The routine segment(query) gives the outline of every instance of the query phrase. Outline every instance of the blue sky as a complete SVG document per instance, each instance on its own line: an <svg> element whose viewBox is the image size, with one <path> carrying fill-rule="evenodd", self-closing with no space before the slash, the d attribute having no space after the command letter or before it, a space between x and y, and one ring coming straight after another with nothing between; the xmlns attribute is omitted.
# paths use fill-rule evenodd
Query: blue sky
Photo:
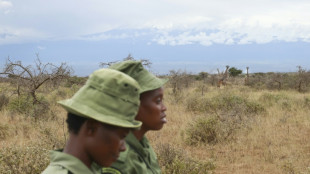
<svg viewBox="0 0 310 174"><path fill-rule="evenodd" d="M73 67L76 75L86 76L99 67L99 63L120 60L130 54L137 59L149 59L153 64L151 70L156 73L163 74L167 73L171 70L183 70L194 73L202 71L213 73L218 68L224 71L226 64L244 70L248 65L251 72L289 72L297 70L296 66L300 65L310 70L310 1L306 0L219 0L117 0L110 1L94 0L56 0L52 1L32 0L0 0L0 68L4 66L5 60L9 57L13 60L20 60L25 64L33 64L37 52L43 62L51 62L57 64L64 62Z"/></svg>

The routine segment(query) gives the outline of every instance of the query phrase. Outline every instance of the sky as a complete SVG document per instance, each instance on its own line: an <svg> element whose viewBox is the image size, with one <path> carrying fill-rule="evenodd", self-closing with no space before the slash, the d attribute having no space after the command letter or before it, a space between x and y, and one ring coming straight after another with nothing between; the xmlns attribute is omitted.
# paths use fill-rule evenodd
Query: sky
<svg viewBox="0 0 310 174"><path fill-rule="evenodd" d="M99 67L100 62L109 62L122 60L130 54L136 59L147 59L152 62L151 71L157 74L167 74L171 70L179 70L194 73L204 72L215 73L217 69L224 71L226 65L244 70L248 67L250 72L296 72L299 65L308 70L310 70L310 0L183 0L115 0L111 1L97 0L55 0L51 1L33 0L0 0L0 68L4 67L6 60L19 61L26 65L32 65L38 54L42 62L58 64L65 62L74 69L75 76L87 76Z"/></svg>

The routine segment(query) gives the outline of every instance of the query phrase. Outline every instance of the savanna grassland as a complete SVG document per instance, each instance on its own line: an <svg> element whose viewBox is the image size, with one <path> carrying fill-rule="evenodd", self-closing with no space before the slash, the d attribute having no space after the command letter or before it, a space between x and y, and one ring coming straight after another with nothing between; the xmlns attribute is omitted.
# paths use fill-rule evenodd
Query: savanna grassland
<svg viewBox="0 0 310 174"><path fill-rule="evenodd" d="M234 173L241 174L257 173L286 174L303 174L310 173L310 94L305 86L303 91L287 88L283 85L280 90L275 83L275 88L271 89L260 81L254 84L248 85L243 84L243 77L230 78L225 86L218 87L213 84L198 78L193 77L191 81L174 83L173 78L165 87L164 102L168 109L166 113L168 122L162 130L146 133L158 156L163 173L170 174ZM16 86L8 81L1 81L0 87L0 173L40 173L49 163L48 150L63 148L68 136L65 120L66 113L56 102L70 97L78 90L81 84L68 84L64 82L56 87L46 84L40 87L36 93L38 101L34 106L27 94L22 94L18 97L16 93Z"/></svg>

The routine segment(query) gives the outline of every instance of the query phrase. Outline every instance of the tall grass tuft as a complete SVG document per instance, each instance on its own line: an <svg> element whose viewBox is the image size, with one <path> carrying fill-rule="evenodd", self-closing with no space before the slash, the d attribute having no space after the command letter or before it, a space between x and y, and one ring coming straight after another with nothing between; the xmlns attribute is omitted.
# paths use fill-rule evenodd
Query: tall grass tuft
<svg viewBox="0 0 310 174"><path fill-rule="evenodd" d="M0 96L0 109L1 111L3 107L4 108L9 102L9 98L3 93L1 93Z"/></svg>
<svg viewBox="0 0 310 174"><path fill-rule="evenodd" d="M48 165L49 161L48 151L44 146L46 145L38 144L32 144L34 145L16 146L11 146L3 148L0 149L0 173L10 173L14 174L21 173L26 174L41 173L44 168Z"/></svg>
<svg viewBox="0 0 310 174"><path fill-rule="evenodd" d="M158 149L158 158L160 166L162 166L163 174L205 174L212 173L212 171L216 168L214 162L212 161L201 161L193 159L186 154L184 150L178 149L168 144L159 144L156 149Z"/></svg>

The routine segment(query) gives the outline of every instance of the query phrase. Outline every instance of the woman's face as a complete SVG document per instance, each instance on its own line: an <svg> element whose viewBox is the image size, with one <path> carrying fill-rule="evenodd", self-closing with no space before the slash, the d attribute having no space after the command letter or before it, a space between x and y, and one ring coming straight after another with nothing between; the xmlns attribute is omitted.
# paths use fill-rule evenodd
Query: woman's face
<svg viewBox="0 0 310 174"><path fill-rule="evenodd" d="M160 130L167 121L165 112L167 109L163 103L163 98L164 92L163 88L159 88L154 90L145 92L141 94L140 99L141 103L139 109L137 117L136 115L136 120L138 120L142 122L143 123L141 129L142 130L146 131L153 130Z"/></svg>
<svg viewBox="0 0 310 174"><path fill-rule="evenodd" d="M125 128L116 127L107 125L99 124L99 125L94 133L92 138L88 144L89 144L88 149L89 155L92 159L94 161L98 164L105 167L108 167L119 158L119 153L126 150L125 142L124 138L126 137L129 132L129 129Z"/></svg>

